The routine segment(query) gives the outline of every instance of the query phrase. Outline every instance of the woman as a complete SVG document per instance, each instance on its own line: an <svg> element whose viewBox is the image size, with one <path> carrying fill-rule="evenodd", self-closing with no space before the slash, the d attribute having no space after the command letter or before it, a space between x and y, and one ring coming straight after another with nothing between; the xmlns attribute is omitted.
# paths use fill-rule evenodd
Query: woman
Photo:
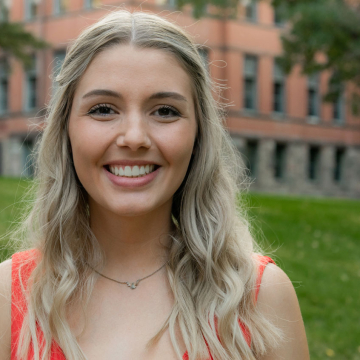
<svg viewBox="0 0 360 360"><path fill-rule="evenodd" d="M109 15L83 32L69 50L57 80L59 85L49 108L47 122L38 151L37 194L35 204L24 226L24 232L33 250L18 253L0 266L0 359L7 359L183 359L308 359L306 337L295 292L287 276L266 257L254 255L255 244L250 234L244 211L236 207L237 183L240 169L230 138L223 128L220 108L213 99L211 82L194 43L180 28L155 15L118 11Z"/></svg>

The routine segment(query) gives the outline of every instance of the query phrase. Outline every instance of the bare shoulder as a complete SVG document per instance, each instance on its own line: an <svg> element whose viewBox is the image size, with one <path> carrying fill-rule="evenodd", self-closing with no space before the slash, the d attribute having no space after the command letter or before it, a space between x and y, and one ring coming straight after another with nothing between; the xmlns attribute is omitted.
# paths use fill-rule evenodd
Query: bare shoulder
<svg viewBox="0 0 360 360"><path fill-rule="evenodd" d="M11 331L11 277L12 261L8 260L0 264L0 359L10 359Z"/></svg>
<svg viewBox="0 0 360 360"><path fill-rule="evenodd" d="M309 359L309 354L304 325L298 301L294 287L288 276L280 268L273 264L268 264L265 269L262 280L257 304L259 311L275 325L283 331L284 339L281 345L270 354L263 356L258 360L278 360L282 359L303 360Z"/></svg>

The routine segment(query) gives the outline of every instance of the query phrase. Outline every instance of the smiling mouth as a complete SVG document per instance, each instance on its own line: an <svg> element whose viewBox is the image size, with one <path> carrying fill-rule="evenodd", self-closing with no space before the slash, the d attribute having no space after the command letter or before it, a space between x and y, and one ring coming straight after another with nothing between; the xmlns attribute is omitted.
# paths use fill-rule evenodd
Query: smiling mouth
<svg viewBox="0 0 360 360"><path fill-rule="evenodd" d="M105 168L111 173L119 177L134 178L142 177L147 175L157 170L160 166L158 165L153 164L149 165L148 163L148 165L144 165L138 166L139 165L131 166L126 166L120 165L116 166L112 165L106 165Z"/></svg>

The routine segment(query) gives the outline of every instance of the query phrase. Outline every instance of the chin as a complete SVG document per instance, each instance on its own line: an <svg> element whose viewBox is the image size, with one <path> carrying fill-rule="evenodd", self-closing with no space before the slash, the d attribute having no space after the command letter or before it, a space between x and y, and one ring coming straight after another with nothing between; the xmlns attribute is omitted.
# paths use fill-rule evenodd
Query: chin
<svg viewBox="0 0 360 360"><path fill-rule="evenodd" d="M109 209L109 211L113 212L114 215L128 217L135 217L143 215L145 215L151 212L151 209L147 208L127 207L123 208Z"/></svg>

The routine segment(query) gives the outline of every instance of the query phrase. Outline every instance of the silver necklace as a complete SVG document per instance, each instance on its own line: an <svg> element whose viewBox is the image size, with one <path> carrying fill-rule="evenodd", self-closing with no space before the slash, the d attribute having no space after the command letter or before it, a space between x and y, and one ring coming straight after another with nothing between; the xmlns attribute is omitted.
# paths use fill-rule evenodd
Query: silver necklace
<svg viewBox="0 0 360 360"><path fill-rule="evenodd" d="M152 273L151 274L139 279L132 283L128 281L124 281L124 282L116 280L106 276L99 272L88 264L89 267L96 273L106 279L110 280L119 284L126 285L131 289L134 290L138 286L141 281L146 279L150 277L160 271L166 264L165 262L162 266Z"/></svg>

